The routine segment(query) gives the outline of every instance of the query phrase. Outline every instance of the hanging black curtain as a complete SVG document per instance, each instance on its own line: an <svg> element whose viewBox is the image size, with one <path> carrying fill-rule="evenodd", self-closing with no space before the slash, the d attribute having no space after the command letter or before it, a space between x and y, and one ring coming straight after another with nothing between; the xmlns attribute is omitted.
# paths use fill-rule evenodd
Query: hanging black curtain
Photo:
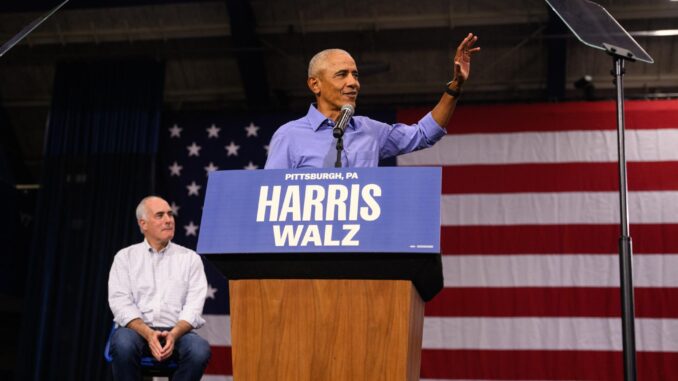
<svg viewBox="0 0 678 381"><path fill-rule="evenodd" d="M44 170L36 214L34 241L31 252L21 342L17 367L17 380L102 380L110 377L103 355L103 348L113 321L107 302L107 280L112 259L117 250L142 239L135 221L134 210L139 200L154 190L154 165L161 111L164 68L162 64L151 62L108 62L104 63L63 64L57 67L46 141Z"/></svg>
<svg viewBox="0 0 678 381"><path fill-rule="evenodd" d="M0 104L0 209L2 213L0 220L0 244L4 248L0 254L0 294L6 294L18 295L16 284L18 280L15 275L18 271L19 255L17 236L17 231L19 226L18 195L15 186L15 179L10 161L9 146L14 140L9 121L4 109Z"/></svg>

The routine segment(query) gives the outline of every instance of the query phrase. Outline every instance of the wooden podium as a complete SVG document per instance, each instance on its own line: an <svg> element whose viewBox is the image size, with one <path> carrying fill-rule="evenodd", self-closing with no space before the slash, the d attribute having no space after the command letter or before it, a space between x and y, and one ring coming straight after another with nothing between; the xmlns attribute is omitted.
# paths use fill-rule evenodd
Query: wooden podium
<svg viewBox="0 0 678 381"><path fill-rule="evenodd" d="M439 244L440 168L395 169L329 169L329 181L314 181L323 170L285 171L224 171L210 173L197 251L215 265L229 281L233 373L235 381L312 381L331 380L370 381L377 380L394 381L419 380L425 302L433 298L443 287L442 269ZM311 220L301 220L301 210L310 206L316 208ZM351 238L327 235L349 230L357 233ZM338 215L326 219L322 209L333 207ZM312 200L310 205L293 205L294 200ZM332 195L326 206L318 194ZM280 235L283 228L290 232L285 242ZM306 184L314 193L304 195Z"/></svg>
<svg viewBox="0 0 678 381"><path fill-rule="evenodd" d="M230 280L232 349L234 380L290 380L419 380L424 303L409 280L368 280L264 279L262 280Z"/></svg>
<svg viewBox="0 0 678 381"><path fill-rule="evenodd" d="M298 381L340 380L404 380L419 380L424 311L424 301L430 300L443 286L441 258L439 254L316 253L310 254L205 255L229 280L233 372L235 381L293 380Z"/></svg>

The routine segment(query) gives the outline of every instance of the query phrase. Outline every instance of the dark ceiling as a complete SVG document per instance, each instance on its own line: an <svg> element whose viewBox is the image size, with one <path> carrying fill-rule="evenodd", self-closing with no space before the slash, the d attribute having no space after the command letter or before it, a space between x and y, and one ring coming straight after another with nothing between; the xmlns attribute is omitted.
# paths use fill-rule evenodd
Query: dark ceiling
<svg viewBox="0 0 678 381"><path fill-rule="evenodd" d="M176 3L187 3L190 1L182 0L100 0L96 1L78 0L69 0L63 8L64 10L75 9L93 9L100 8L127 7L151 5L166 5ZM13 12L46 12L60 3L64 0L4 0L0 5L0 12L6 13Z"/></svg>

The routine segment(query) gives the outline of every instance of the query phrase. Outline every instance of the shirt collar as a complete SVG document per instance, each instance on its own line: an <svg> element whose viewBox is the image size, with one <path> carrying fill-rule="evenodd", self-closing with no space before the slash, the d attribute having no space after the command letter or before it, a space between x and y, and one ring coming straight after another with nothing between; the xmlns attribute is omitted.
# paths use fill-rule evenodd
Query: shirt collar
<svg viewBox="0 0 678 381"><path fill-rule="evenodd" d="M156 253L155 249L153 248L147 240L146 237L143 242L144 247L146 251L152 253ZM163 254L167 252L172 244L171 240L170 242L168 242L167 246L158 252L157 253Z"/></svg>
<svg viewBox="0 0 678 381"><path fill-rule="evenodd" d="M311 103L306 117L314 131L318 131L323 125L334 125L334 121L328 118L316 109L316 103ZM353 116L349 121L348 128L356 129Z"/></svg>

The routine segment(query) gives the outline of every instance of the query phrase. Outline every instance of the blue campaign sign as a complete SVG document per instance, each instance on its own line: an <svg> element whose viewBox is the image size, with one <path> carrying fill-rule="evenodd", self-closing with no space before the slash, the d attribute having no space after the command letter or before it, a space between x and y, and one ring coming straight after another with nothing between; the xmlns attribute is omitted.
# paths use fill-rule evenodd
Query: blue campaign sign
<svg viewBox="0 0 678 381"><path fill-rule="evenodd" d="M440 219L441 169L422 167L402 168L375 168L268 170L237 170L212 172L209 176L197 249L202 254L241 253L343 252L402 253L440 253Z"/></svg>

